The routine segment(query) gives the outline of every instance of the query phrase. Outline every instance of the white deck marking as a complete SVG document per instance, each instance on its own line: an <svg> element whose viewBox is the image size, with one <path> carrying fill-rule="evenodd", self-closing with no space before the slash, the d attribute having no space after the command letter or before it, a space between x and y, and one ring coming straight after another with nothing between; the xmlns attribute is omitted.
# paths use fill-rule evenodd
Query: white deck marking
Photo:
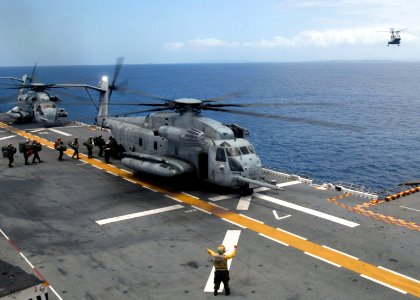
<svg viewBox="0 0 420 300"><path fill-rule="evenodd" d="M268 239L283 245L285 246L289 246L288 244L275 239L261 233L259 233L259 235L264 237Z"/></svg>
<svg viewBox="0 0 420 300"><path fill-rule="evenodd" d="M0 140L3 140L15 137L17 135L10 135L12 136L8 136L0 138Z"/></svg>
<svg viewBox="0 0 420 300"><path fill-rule="evenodd" d="M147 189L153 192L158 192L156 190L147 186L143 185L142 186L142 187Z"/></svg>
<svg viewBox="0 0 420 300"><path fill-rule="evenodd" d="M115 176L119 176L119 175L115 173L110 171L106 171L106 172Z"/></svg>
<svg viewBox="0 0 420 300"><path fill-rule="evenodd" d="M49 130L60 134L66 136L73 136L70 134L53 128L49 128Z"/></svg>
<svg viewBox="0 0 420 300"><path fill-rule="evenodd" d="M49 285L48 288L52 290L55 295L56 295L59 300L63 300L51 285Z"/></svg>
<svg viewBox="0 0 420 300"><path fill-rule="evenodd" d="M184 202L174 197L167 195L163 195L166 197L181 203L182 203Z"/></svg>
<svg viewBox="0 0 420 300"><path fill-rule="evenodd" d="M29 132L34 133L46 130L45 128L40 128L38 129L34 129L29 131Z"/></svg>
<svg viewBox="0 0 420 300"><path fill-rule="evenodd" d="M291 216L292 215L288 215L281 217L280 218L275 210L273 210L274 218L275 216L276 220L279 220L287 218Z"/></svg>
<svg viewBox="0 0 420 300"><path fill-rule="evenodd" d="M0 228L0 233L7 239L5 240L9 240L9 238Z"/></svg>
<svg viewBox="0 0 420 300"><path fill-rule="evenodd" d="M119 169L122 171L129 174L134 174L132 172L124 169Z"/></svg>
<svg viewBox="0 0 420 300"><path fill-rule="evenodd" d="M323 245L321 246L323 247L333 251L347 256L352 258L356 260L358 260L360 259L356 257L340 251L330 247Z"/></svg>
<svg viewBox="0 0 420 300"><path fill-rule="evenodd" d="M215 206L224 210L230 210L226 208L213 203L209 202L209 204Z"/></svg>
<svg viewBox="0 0 420 300"><path fill-rule="evenodd" d="M234 245L237 245L241 231L242 230L228 230L226 233L225 237L222 244L225 246L227 252L229 253L234 250ZM213 292L214 290L214 275L215 269L213 266L203 292ZM229 270L233 259L229 259L227 263ZM219 289L219 293L223 291L223 283L222 282Z"/></svg>
<svg viewBox="0 0 420 300"><path fill-rule="evenodd" d="M420 281L411 277L407 276L391 270L381 266L378 266L378 268L388 271L397 275L400 276L404 277L410 280L412 280L418 283L420 283Z"/></svg>
<svg viewBox="0 0 420 300"><path fill-rule="evenodd" d="M19 252L19 253L23 258L29 265L33 270L34 268L34 267L31 263L25 256L22 252Z"/></svg>
<svg viewBox="0 0 420 300"><path fill-rule="evenodd" d="M259 223L264 224L264 222L258 220L242 214L238 214L244 217Z"/></svg>
<svg viewBox="0 0 420 300"><path fill-rule="evenodd" d="M406 294L408 293L404 291L393 286L383 282L370 277L363 274L360 274L361 277L365 278L382 285L395 290L401 293Z"/></svg>
<svg viewBox="0 0 420 300"><path fill-rule="evenodd" d="M283 187L293 185L303 183L300 181L292 181L288 182L276 184L277 187Z"/></svg>
<svg viewBox="0 0 420 300"><path fill-rule="evenodd" d="M321 257L315 255L308 252L303 252L306 254L313 257L325 262L335 266L337 267L341 267L341 266L330 261Z"/></svg>
<svg viewBox="0 0 420 300"><path fill-rule="evenodd" d="M420 212L420 210L415 209L403 206L399 206L402 208L403 208L414 211L419 212Z"/></svg>
<svg viewBox="0 0 420 300"><path fill-rule="evenodd" d="M141 212L114 217L96 221L95 222L100 225L103 225L115 222L117 222L134 218L138 218L140 217L147 216L160 213L174 210L179 209L185 207L181 205L172 205L174 206L165 207Z"/></svg>
<svg viewBox="0 0 420 300"><path fill-rule="evenodd" d="M197 199L198 199L200 198L193 195L189 194L185 192L180 192L183 194L191 197Z"/></svg>
<svg viewBox="0 0 420 300"><path fill-rule="evenodd" d="M237 206L236 210L248 210L249 208L250 203L252 198L252 195L248 195L250 196L242 196L239 201Z"/></svg>
<svg viewBox="0 0 420 300"><path fill-rule="evenodd" d="M137 184L137 182L128 178L125 178L123 179L132 183Z"/></svg>
<svg viewBox="0 0 420 300"><path fill-rule="evenodd" d="M216 202L214 201L219 201L231 198L236 197L239 195L237 194L231 194L227 195L223 195L209 198L209 200L213 201Z"/></svg>
<svg viewBox="0 0 420 300"><path fill-rule="evenodd" d="M102 168L98 166L94 165L90 165L100 170L102 170Z"/></svg>
<svg viewBox="0 0 420 300"><path fill-rule="evenodd" d="M213 214L196 206L192 205L192 207L207 214L211 215Z"/></svg>
<svg viewBox="0 0 420 300"><path fill-rule="evenodd" d="M294 236L301 239L306 240L307 240L307 239L303 237L298 235L282 229L278 228L275 228L278 230L283 232Z"/></svg>
<svg viewBox="0 0 420 300"><path fill-rule="evenodd" d="M244 229L246 229L248 228L239 224L224 218L221 219L236 226L240 227Z"/></svg>
<svg viewBox="0 0 420 300"><path fill-rule="evenodd" d="M334 222L338 223L342 225L347 226L352 228L361 225L338 217L337 217L321 212L301 206L288 202L258 193L254 193L254 196L267 201L283 206L296 210L309 214L328 220Z"/></svg>

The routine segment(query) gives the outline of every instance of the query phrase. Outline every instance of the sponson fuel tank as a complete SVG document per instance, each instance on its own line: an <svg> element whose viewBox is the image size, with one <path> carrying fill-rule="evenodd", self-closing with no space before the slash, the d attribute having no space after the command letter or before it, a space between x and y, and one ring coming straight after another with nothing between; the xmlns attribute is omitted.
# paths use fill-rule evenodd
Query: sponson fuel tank
<svg viewBox="0 0 420 300"><path fill-rule="evenodd" d="M132 152L123 152L124 157L120 162L129 168L138 171L148 173L155 175L166 177L170 177L195 171L195 167L193 165L181 160L170 157L164 156L160 156L143 154Z"/></svg>

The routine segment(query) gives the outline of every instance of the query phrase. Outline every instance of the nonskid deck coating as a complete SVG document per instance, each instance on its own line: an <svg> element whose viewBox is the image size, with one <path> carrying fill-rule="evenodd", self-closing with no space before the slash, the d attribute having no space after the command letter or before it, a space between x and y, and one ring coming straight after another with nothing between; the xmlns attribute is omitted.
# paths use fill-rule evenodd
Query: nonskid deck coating
<svg viewBox="0 0 420 300"><path fill-rule="evenodd" d="M236 213L216 206L204 200L204 197L200 196L203 200L198 199L187 194L171 189L147 182L143 181L129 173L117 167L107 165L99 161L81 158L86 162L128 180L133 183L144 185L177 200L211 214L229 222L228 227L234 224L239 224L241 228L246 227L248 230L256 232L260 238L268 238L291 246L313 257L332 263L336 266L342 266L359 274L362 274L365 278L369 278L389 285L403 292L407 292L418 296L418 282L383 269L363 262L350 256L330 247L304 240L286 232L276 229L276 227L263 224L259 222ZM27 133L18 131L17 133L21 134L26 137L34 138ZM45 140L41 141L50 146L51 141ZM251 205L251 211L255 201L253 198ZM235 286L234 279L231 284ZM419 266L414 266L417 271ZM210 224L215 221L211 219ZM247 295L240 296L246 298ZM152 293L149 297L153 298ZM88 131L87 134L93 134ZM222 227L227 225L218 225ZM275 285L272 289L276 289ZM252 295L248 296L252 299Z"/></svg>

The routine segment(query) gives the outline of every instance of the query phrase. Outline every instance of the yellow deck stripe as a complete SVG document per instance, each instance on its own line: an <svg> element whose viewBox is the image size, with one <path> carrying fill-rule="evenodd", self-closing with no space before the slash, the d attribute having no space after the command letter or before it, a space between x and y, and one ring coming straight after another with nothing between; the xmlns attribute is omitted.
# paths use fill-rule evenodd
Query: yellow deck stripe
<svg viewBox="0 0 420 300"><path fill-rule="evenodd" d="M240 225L260 234L289 245L297 249L317 256L362 275L369 277L416 296L420 298L420 284L417 280L413 280L390 271L382 269L368 263L326 248L320 245L307 240L304 240L293 235L276 229L276 228L258 222L235 213L210 204L207 202L176 191L143 181L129 174L118 168L96 160L88 159L86 155L80 154L81 160L101 168L106 171L112 172L125 179L129 179L142 186L146 186L155 190L163 194L166 194L185 203L199 208L213 214L218 217ZM29 139L36 139L42 144L48 146L53 144L52 142L0 122L0 127L8 130ZM66 153L71 156L74 150L67 150Z"/></svg>

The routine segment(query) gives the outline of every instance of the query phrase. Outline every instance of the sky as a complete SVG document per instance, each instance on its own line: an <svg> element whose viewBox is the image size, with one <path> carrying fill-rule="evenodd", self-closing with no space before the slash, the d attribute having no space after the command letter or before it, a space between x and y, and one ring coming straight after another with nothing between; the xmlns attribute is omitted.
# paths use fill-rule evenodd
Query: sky
<svg viewBox="0 0 420 300"><path fill-rule="evenodd" d="M117 57L124 56L126 64L273 62L320 61L327 60L391 60L420 61L420 1L412 0L254 0L136 0L115 1L83 0L62 1L51 0L0 0L0 66L32 66L36 62L40 65L113 65ZM407 30L401 32L402 42L400 48L395 45L387 46L390 28Z"/></svg>

